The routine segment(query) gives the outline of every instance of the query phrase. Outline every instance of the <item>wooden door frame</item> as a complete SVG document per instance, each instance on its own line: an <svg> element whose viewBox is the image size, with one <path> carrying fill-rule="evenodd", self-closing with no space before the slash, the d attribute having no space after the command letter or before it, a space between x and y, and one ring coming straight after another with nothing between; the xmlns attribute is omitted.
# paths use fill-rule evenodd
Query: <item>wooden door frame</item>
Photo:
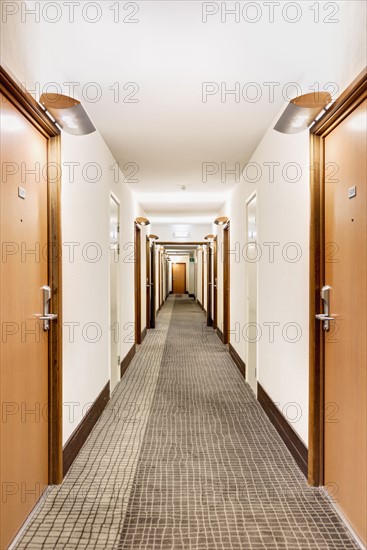
<svg viewBox="0 0 367 550"><path fill-rule="evenodd" d="M183 293L183 294L186 293L186 274L187 264L184 262L172 262L172 275L171 273L172 279L172 294L174 294L173 287L173 266L176 265L183 265L185 266L184 275L184 286L185 290Z"/></svg>
<svg viewBox="0 0 367 550"><path fill-rule="evenodd" d="M310 334L309 343L309 436L308 459L308 483L314 486L323 485L324 481L324 352L322 323L315 320L315 315L322 311L320 291L324 283L325 242L324 231L325 218L324 205L324 140L367 96L367 69L365 69L310 130L310 168L311 182L310 241L310 257L309 278L310 290L309 317Z"/></svg>
<svg viewBox="0 0 367 550"><path fill-rule="evenodd" d="M151 287L150 256L150 240L148 236L146 236L146 325L147 329L151 329L151 307L150 303L151 297Z"/></svg>
<svg viewBox="0 0 367 550"><path fill-rule="evenodd" d="M169 262L167 257L165 261L166 277L166 294L165 299L167 299L169 295Z"/></svg>
<svg viewBox="0 0 367 550"><path fill-rule="evenodd" d="M134 274L134 293L135 315L135 344L141 344L141 229L135 221L134 223L134 267L135 265Z"/></svg>
<svg viewBox="0 0 367 550"><path fill-rule="evenodd" d="M4 68L0 65L0 91L47 140L48 169L56 168L52 176L48 178L47 186L48 220L48 241L57 252L57 257L49 259L48 266L48 283L52 290L51 311L59 316L57 321L50 324L48 352L48 404L49 410L48 433L48 484L60 484L63 478L62 439L62 283L62 262L61 211L60 207L61 199L61 140L60 131L35 100Z"/></svg>
<svg viewBox="0 0 367 550"><path fill-rule="evenodd" d="M205 250L203 245L202 252L202 272L201 270L202 280L201 282L202 286L202 304L201 304L204 311L205 311L204 302L205 302L204 297L204 264ZM207 246L207 244L204 245Z"/></svg>
<svg viewBox="0 0 367 550"><path fill-rule="evenodd" d="M213 275L212 269L213 261L213 244L209 242L208 246L207 267L207 326L213 326L213 315L212 317L213 310L212 289L213 283L213 279L212 275Z"/></svg>
<svg viewBox="0 0 367 550"><path fill-rule="evenodd" d="M229 344L230 340L229 329L230 331L230 226L229 221L223 229L223 344ZM228 291L226 290L228 287Z"/></svg>
<svg viewBox="0 0 367 550"><path fill-rule="evenodd" d="M213 241L213 264L214 262L213 271L213 276L214 280L213 283L214 287L213 298L213 329L216 330L217 326L217 300L218 302L217 293L217 281L218 267L217 260L218 256L217 251L217 237L216 235Z"/></svg>
<svg viewBox="0 0 367 550"><path fill-rule="evenodd" d="M160 260L161 276L161 303L160 308L162 308L164 303L164 254L162 249L161 252Z"/></svg>
<svg viewBox="0 0 367 550"><path fill-rule="evenodd" d="M151 291L150 314L150 328L155 328L156 322L156 246L153 241L150 254L151 254Z"/></svg>
<svg viewBox="0 0 367 550"><path fill-rule="evenodd" d="M158 307L158 311L160 311L162 304L162 269L161 260L162 252L160 248L158 251L158 269L159 289Z"/></svg>

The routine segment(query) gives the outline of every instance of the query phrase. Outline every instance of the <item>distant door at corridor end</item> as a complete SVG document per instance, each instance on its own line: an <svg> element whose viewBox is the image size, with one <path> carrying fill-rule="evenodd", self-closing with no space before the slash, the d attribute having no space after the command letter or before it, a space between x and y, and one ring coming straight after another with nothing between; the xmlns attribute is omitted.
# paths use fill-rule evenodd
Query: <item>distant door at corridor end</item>
<svg viewBox="0 0 367 550"><path fill-rule="evenodd" d="M173 294L185 294L186 290L186 263L173 263L172 268L172 290Z"/></svg>

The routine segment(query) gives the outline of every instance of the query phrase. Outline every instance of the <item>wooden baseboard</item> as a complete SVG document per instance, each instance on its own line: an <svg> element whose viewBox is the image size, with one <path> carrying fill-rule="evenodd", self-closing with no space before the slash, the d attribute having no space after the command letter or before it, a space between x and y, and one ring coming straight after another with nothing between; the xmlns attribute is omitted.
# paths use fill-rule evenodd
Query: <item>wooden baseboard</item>
<svg viewBox="0 0 367 550"><path fill-rule="evenodd" d="M230 343L229 346L229 352L233 360L241 373L246 380L246 365L245 363L237 352Z"/></svg>
<svg viewBox="0 0 367 550"><path fill-rule="evenodd" d="M224 341L224 337L222 331L217 327L216 329L218 337L220 338L222 342Z"/></svg>
<svg viewBox="0 0 367 550"><path fill-rule="evenodd" d="M77 456L87 439L89 435L104 409L110 398L110 380L105 386L76 429L72 434L66 443L63 449L63 475L65 476Z"/></svg>
<svg viewBox="0 0 367 550"><path fill-rule="evenodd" d="M283 440L299 467L307 479L308 473L308 449L298 435L291 426L259 383L257 384L258 394L258 400L267 415Z"/></svg>
<svg viewBox="0 0 367 550"><path fill-rule="evenodd" d="M195 298L195 295L194 294L190 294L189 292L189 297L192 298L196 299Z"/></svg>
<svg viewBox="0 0 367 550"><path fill-rule="evenodd" d="M145 327L141 333L141 342L139 343L142 343L147 334L147 328Z"/></svg>
<svg viewBox="0 0 367 550"><path fill-rule="evenodd" d="M126 356L125 357L122 361L120 367L120 373L121 379L124 374L132 360L135 354L136 350L136 346L134 343L133 345Z"/></svg>

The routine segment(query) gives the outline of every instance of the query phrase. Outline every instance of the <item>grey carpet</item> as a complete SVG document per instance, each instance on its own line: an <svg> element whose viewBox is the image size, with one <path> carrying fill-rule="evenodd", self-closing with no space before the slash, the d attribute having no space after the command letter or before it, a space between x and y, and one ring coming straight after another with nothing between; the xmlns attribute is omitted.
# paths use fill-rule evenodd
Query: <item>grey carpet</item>
<svg viewBox="0 0 367 550"><path fill-rule="evenodd" d="M358 549L320 489L308 488L306 481L233 363L226 349L211 329L207 328L202 310L187 297L169 299L158 317L156 329L149 331L102 416L60 487L52 487L45 496L17 545L18 549L197 550L237 550Z"/></svg>
<svg viewBox="0 0 367 550"><path fill-rule="evenodd" d="M320 490L308 487L305 479L230 358L228 353L213 331L207 329L203 315L193 315L200 310L191 299L176 300L159 376L119 546L119 550L138 549L199 550L209 549L240 550L352 549L356 546Z"/></svg>

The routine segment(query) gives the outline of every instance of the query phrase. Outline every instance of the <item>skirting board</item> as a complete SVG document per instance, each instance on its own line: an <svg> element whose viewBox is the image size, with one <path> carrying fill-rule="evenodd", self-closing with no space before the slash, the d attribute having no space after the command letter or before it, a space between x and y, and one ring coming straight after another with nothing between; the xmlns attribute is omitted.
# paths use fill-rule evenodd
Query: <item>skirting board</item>
<svg viewBox="0 0 367 550"><path fill-rule="evenodd" d="M63 449L63 475L65 476L87 439L89 435L104 409L110 398L110 380L105 386L78 426L67 441Z"/></svg>
<svg viewBox="0 0 367 550"><path fill-rule="evenodd" d="M301 470L306 477L308 476L308 450L298 435L294 430L259 383L257 384L258 394L258 400L265 412L276 429L286 445Z"/></svg>
<svg viewBox="0 0 367 550"><path fill-rule="evenodd" d="M246 380L246 365L240 356L230 343L229 346L229 351L230 355L241 373Z"/></svg>
<svg viewBox="0 0 367 550"><path fill-rule="evenodd" d="M121 379L129 365L133 358L135 354L136 350L136 346L134 343L133 345L128 353L122 361L121 364L120 369L120 373Z"/></svg>
<svg viewBox="0 0 367 550"><path fill-rule="evenodd" d="M142 343L147 334L147 328L145 327L141 333L141 343Z"/></svg>

